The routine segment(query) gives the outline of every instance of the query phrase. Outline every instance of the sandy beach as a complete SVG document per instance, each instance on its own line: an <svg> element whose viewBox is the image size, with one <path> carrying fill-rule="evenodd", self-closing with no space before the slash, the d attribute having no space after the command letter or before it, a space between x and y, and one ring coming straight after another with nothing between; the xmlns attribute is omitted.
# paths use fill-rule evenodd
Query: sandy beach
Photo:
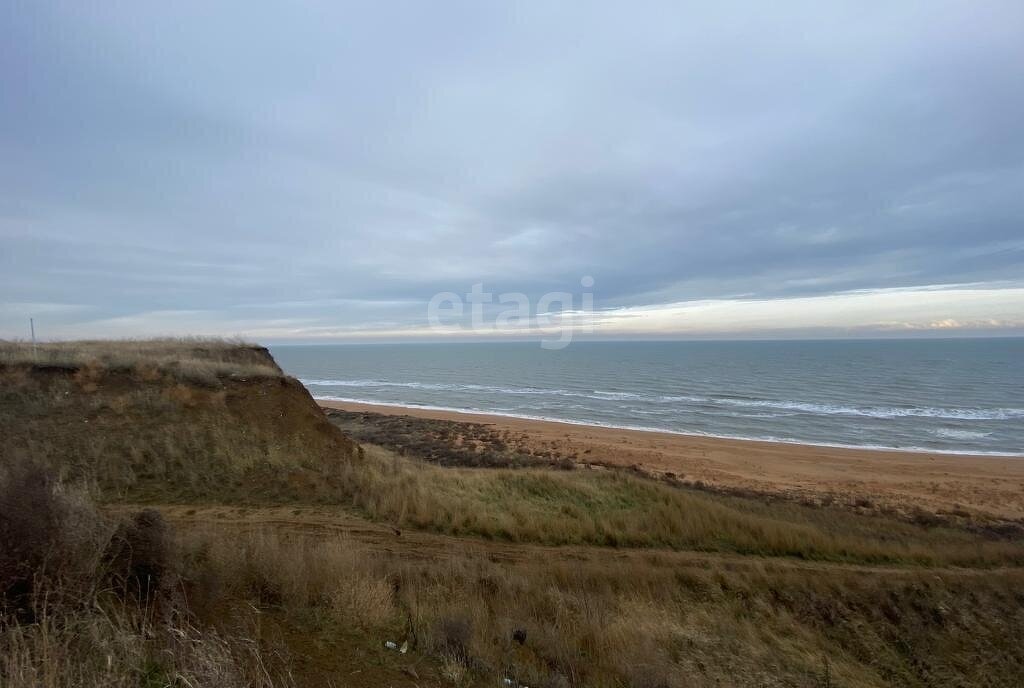
<svg viewBox="0 0 1024 688"><path fill-rule="evenodd" d="M859 499L904 511L918 507L937 512L969 512L975 516L1008 519L1024 519L1024 458L858 449L715 438L524 419L492 415L320 400L321 407L460 422L484 423L495 428L524 436L524 441L588 463L636 467L654 474L671 473L684 480L701 481L710 485L810 497L829 495L846 500Z"/></svg>

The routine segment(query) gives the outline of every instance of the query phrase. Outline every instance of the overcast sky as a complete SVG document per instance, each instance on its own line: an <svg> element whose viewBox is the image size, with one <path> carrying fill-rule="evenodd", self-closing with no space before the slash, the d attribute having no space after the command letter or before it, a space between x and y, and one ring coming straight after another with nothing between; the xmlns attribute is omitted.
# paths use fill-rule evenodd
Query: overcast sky
<svg viewBox="0 0 1024 688"><path fill-rule="evenodd" d="M466 334L454 326L439 333L428 330L427 303L438 292L523 292L535 309L544 292L593 293L596 336L817 336L952 333L1024 334L1024 10L1022 2L769 3L337 2L317 3L0 2L0 338L26 338L31 316L43 338L235 333L258 341L428 338Z"/></svg>

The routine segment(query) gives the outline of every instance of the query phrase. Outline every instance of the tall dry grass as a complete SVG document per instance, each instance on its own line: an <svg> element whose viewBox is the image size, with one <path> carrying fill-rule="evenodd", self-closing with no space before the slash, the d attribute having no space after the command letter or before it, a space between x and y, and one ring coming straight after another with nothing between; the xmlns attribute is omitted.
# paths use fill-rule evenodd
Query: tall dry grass
<svg viewBox="0 0 1024 688"><path fill-rule="evenodd" d="M263 688L292 685L287 667L251 639L201 630L190 623L190 613L178 594L177 569L162 519L156 512L141 512L130 522L117 522L96 512L86 492L63 485L50 472L39 466L17 463L0 465L0 686L7 688L84 688L96 686L259 686Z"/></svg>
<svg viewBox="0 0 1024 688"><path fill-rule="evenodd" d="M199 630L181 616L169 621L152 621L146 610L114 605L107 602L93 609L71 610L60 608L46 609L33 624L0 625L0 685L11 688L157 688L169 686L215 686L229 688L269 688L294 685L288 672L277 667L278 658L250 638L242 636L227 636L211 630Z"/></svg>
<svg viewBox="0 0 1024 688"><path fill-rule="evenodd" d="M190 591L198 606L215 607L223 600L248 599L259 606L278 606L291 609L318 607L337 613L351 623L365 629L388 628L397 618L394 591L386 575L370 566L364 552L345 540L315 541L304 537L290 538L274 530L261 530L237 539L229 546L228 541L207 531L183 533L178 540L184 569L194 572L193 579L201 582Z"/></svg>
<svg viewBox="0 0 1024 688"><path fill-rule="evenodd" d="M90 508L87 498L48 479L33 484L34 519L20 519L10 507L24 499L26 479L0 481L1 551L13 551L19 528L52 522L28 552L33 567L2 570L28 576L32 584L13 597L9 578L0 628L0 686L272 686L296 683L288 658L299 656L317 672L303 675L309 685L348 684L354 671L367 672L367 683L384 668L372 656L361 664L337 663L337 637L380 649L385 638L409 645L411 657L434 657L438 676L451 685L493 685L507 679L514 685L545 686L939 686L1013 686L1024 663L1024 647L1015 641L1024 630L1024 572L1017 568L988 571L880 569L834 564L806 564L784 559L702 559L653 550L643 556L568 556L542 549L507 562L494 562L484 550L455 548L410 556L397 538L394 547L369 549L343 537L299 535L278 527L246 532L213 526L163 535L150 514L125 523L111 523ZM266 630L273 619L292 629L283 639L272 641ZM126 585L124 581L155 575L162 581L156 588ZM247 621L236 618L237 610L250 610Z"/></svg>
<svg viewBox="0 0 1024 688"><path fill-rule="evenodd" d="M356 447L328 424L306 391L296 381L278 374L252 377L214 377L215 384L197 383L160 370L151 363L140 363L128 370L105 369L89 364L73 370L24 365L0 366L0 460L11 461L27 458L48 465L74 480L89 480L101 487L107 500L129 492L136 499L203 499L274 498L281 492L300 493L303 500L318 500L315 490L323 488L339 463L346 462Z"/></svg>
<svg viewBox="0 0 1024 688"><path fill-rule="evenodd" d="M340 537L308 539L271 530L240 534L213 529L189 534L181 546L190 567L219 583L206 586L225 599L241 597L271 612L302 620L308 648L342 628L356 627L378 644L385 639L409 643L412 652L436 656L449 683L493 685L507 678L516 686L863 686L1016 686L1024 650L1014 639L1024 628L1024 572L1007 570L986 574L877 571L836 566L824 568L775 564L710 565L654 552L647 558L574 560L549 551L517 562L494 563L484 553L454 550L426 559L367 549Z"/></svg>
<svg viewBox="0 0 1024 688"><path fill-rule="evenodd" d="M916 525L888 517L856 514L840 507L817 507L787 502L715 495L689 488L675 487L620 471L609 470L479 469L444 468L400 456L367 444L362 459L345 467L352 501L370 516L399 525L456 535L555 545L582 544L621 547L666 548L833 561L922 565L958 565L987 566L1024 564L1024 543L1013 540L991 540L962 530Z"/></svg>
<svg viewBox="0 0 1024 688"><path fill-rule="evenodd" d="M214 386L219 378L229 376L245 378L279 377L283 374L263 348L240 341L211 338L166 338L142 340L91 340L41 343L34 346L27 342L0 341L0 366L44 366L86 371L97 378L107 371L129 371L144 376L166 375L185 383Z"/></svg>

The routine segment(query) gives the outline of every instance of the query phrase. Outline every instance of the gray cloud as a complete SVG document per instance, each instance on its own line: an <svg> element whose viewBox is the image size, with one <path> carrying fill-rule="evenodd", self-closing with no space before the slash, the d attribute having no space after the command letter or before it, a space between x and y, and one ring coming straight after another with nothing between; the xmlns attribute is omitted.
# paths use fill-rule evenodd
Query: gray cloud
<svg viewBox="0 0 1024 688"><path fill-rule="evenodd" d="M1024 10L1019 3L920 2L890 7L812 3L770 9L759 2L716 9L667 3L625 5L344 4L266 9L239 3L93 8L69 4L8 6L0 23L0 336L18 336L30 304L52 332L99 335L108 320L159 327L181 328L180 314L207 313L193 327L219 319L235 328L264 332L289 322L287 336L384 324L397 329L423 324L425 303L437 291L465 292L477 280L494 292L578 289L580 276L594 275L599 308L636 307L699 299L783 299L861 290L963 283L1019 285L1024 265L1024 89Z"/></svg>

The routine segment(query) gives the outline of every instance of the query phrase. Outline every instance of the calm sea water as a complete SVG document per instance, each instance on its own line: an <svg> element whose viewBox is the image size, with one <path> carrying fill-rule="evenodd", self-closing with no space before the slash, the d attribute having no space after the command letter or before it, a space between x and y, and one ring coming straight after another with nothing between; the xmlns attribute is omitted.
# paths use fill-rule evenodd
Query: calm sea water
<svg viewBox="0 0 1024 688"><path fill-rule="evenodd" d="M475 411L619 427L653 429L690 434L841 445L986 453L1024 454L1024 339L975 339L967 340L911 340L766 342L575 342L562 351L543 350L537 343L413 344L384 345L274 346L271 351L285 370L302 381L317 398Z"/></svg>

